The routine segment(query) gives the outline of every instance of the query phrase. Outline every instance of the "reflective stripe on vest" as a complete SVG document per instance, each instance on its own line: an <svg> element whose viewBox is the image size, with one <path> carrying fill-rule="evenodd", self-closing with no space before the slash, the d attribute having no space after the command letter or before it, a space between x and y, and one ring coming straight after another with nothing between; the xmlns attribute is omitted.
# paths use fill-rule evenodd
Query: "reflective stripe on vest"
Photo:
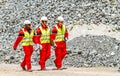
<svg viewBox="0 0 120 76"><path fill-rule="evenodd" d="M41 44L46 43L50 43L50 28L49 27L46 29L42 29L41 25L40 28L42 34L41 35L41 39L40 37Z"/></svg>
<svg viewBox="0 0 120 76"><path fill-rule="evenodd" d="M55 37L55 42L65 41L64 40L65 28L64 24L62 27L63 28L58 28L57 24L56 26L55 26L57 30L56 39Z"/></svg>
<svg viewBox="0 0 120 76"><path fill-rule="evenodd" d="M26 46L33 45L33 40L34 32L35 31L31 30L30 35L26 30L25 32L23 28L24 36L22 42L22 46Z"/></svg>

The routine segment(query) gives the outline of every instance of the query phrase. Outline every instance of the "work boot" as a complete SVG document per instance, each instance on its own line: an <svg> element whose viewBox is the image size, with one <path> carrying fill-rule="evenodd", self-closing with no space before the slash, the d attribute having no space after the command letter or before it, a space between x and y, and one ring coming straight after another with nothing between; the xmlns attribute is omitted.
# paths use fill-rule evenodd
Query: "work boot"
<svg viewBox="0 0 120 76"><path fill-rule="evenodd" d="M64 70L61 68L54 68L51 70Z"/></svg>
<svg viewBox="0 0 120 76"><path fill-rule="evenodd" d="M63 68L57 68L57 70L63 70Z"/></svg>
<svg viewBox="0 0 120 76"><path fill-rule="evenodd" d="M27 69L27 72L31 72L33 71L29 69L28 71Z"/></svg>
<svg viewBox="0 0 120 76"><path fill-rule="evenodd" d="M57 68L57 70L64 70L68 68L63 67L65 68L59 67L61 68Z"/></svg>
<svg viewBox="0 0 120 76"><path fill-rule="evenodd" d="M21 68L23 69L21 70L26 71L26 68L24 67Z"/></svg>
<svg viewBox="0 0 120 76"><path fill-rule="evenodd" d="M41 68L40 71L46 70L46 68Z"/></svg>

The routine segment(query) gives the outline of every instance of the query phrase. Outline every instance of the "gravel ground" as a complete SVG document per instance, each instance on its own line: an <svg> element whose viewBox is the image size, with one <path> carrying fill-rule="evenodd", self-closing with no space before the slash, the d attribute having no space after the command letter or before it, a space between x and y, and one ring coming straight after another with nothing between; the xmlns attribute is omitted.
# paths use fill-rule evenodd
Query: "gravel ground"
<svg viewBox="0 0 120 76"><path fill-rule="evenodd" d="M53 70L51 69L55 67L47 67L47 70L45 71L38 71L39 67L40 66L33 66L33 72L28 72L20 70L22 69L17 65L10 64L12 65L8 64L0 64L0 69L1 67L0 72L0 76L120 76L120 73L118 72L116 68L101 67L84 68L83 67L79 68L74 68L70 67L64 70Z"/></svg>

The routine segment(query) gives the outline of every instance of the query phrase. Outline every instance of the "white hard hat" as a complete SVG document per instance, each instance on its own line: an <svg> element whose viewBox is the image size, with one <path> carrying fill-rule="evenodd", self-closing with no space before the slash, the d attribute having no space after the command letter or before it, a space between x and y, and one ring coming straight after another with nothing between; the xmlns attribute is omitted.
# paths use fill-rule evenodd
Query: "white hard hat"
<svg viewBox="0 0 120 76"><path fill-rule="evenodd" d="M30 24L32 23L28 20L25 20L24 22L24 26L26 24Z"/></svg>
<svg viewBox="0 0 120 76"><path fill-rule="evenodd" d="M46 16L42 16L44 17L41 17L41 21L45 20L46 22L48 20Z"/></svg>
<svg viewBox="0 0 120 76"><path fill-rule="evenodd" d="M61 16L60 16L56 19L59 21L60 19L60 21L64 21L64 18Z"/></svg>

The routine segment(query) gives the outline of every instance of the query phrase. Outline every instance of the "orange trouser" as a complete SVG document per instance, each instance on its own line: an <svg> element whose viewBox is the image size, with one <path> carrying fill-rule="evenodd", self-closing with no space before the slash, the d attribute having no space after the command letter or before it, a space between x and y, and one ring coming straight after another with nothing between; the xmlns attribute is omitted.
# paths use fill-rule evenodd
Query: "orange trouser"
<svg viewBox="0 0 120 76"><path fill-rule="evenodd" d="M48 42L47 44L41 44L42 46L42 50L40 50L40 59L39 63L41 67L41 70L44 70L46 68L45 63L47 60L48 59L50 58L50 53L51 55L50 51L51 53L50 49L51 51L51 46Z"/></svg>
<svg viewBox="0 0 120 76"><path fill-rule="evenodd" d="M21 67L23 67L27 66L27 70L30 70L31 68L31 58L33 51L33 46L23 46L24 54L25 54L23 62L21 63Z"/></svg>
<svg viewBox="0 0 120 76"><path fill-rule="evenodd" d="M66 43L64 42L57 42L56 44L57 46L55 50L55 54L56 58L54 61L55 64L57 68L58 69L62 67L62 62L64 58L66 55Z"/></svg>

